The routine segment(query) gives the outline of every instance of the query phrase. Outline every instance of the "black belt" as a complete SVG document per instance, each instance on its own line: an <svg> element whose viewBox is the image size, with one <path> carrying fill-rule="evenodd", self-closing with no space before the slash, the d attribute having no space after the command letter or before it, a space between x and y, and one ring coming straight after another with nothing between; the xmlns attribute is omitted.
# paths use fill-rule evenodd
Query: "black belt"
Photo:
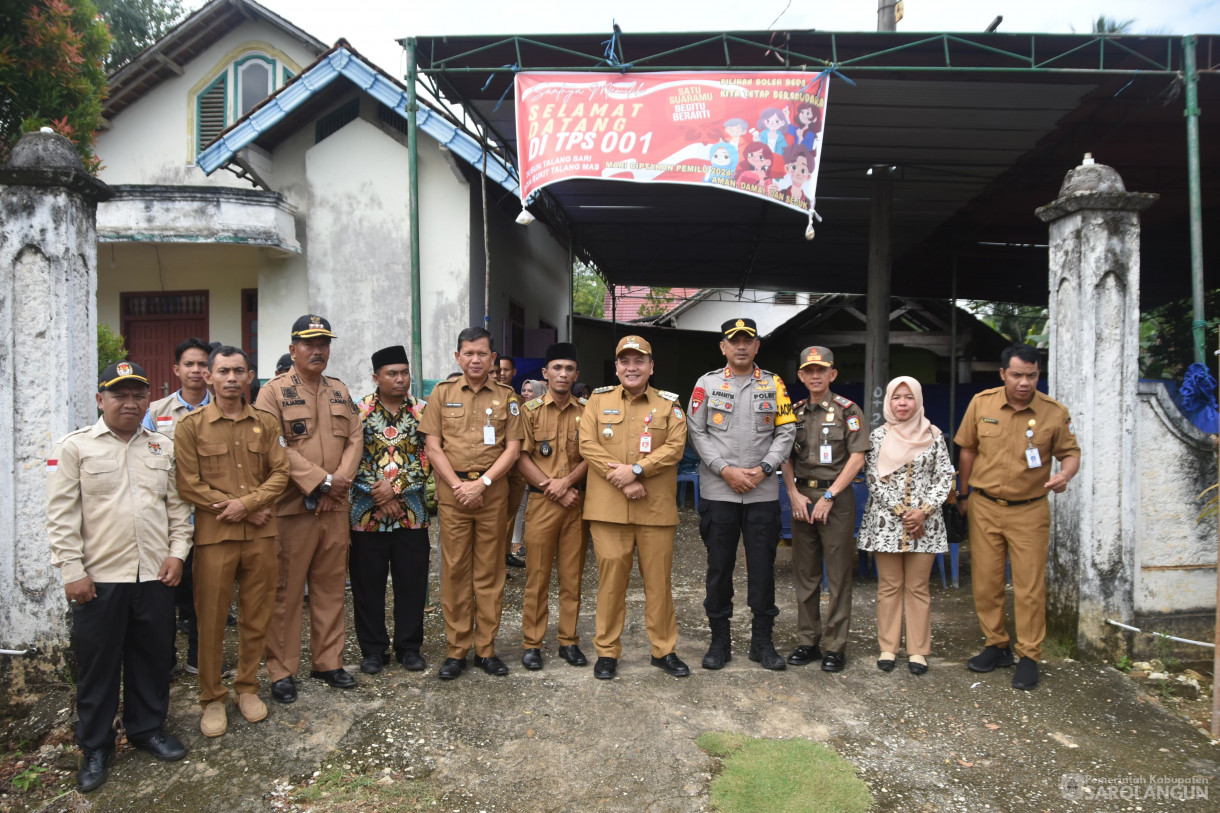
<svg viewBox="0 0 1220 813"><path fill-rule="evenodd" d="M795 481L796 485L809 488L818 488L827 489L833 486L834 480L826 480L808 479L796 478Z"/></svg>
<svg viewBox="0 0 1220 813"><path fill-rule="evenodd" d="M454 472L459 478L473 481L479 479L485 472L473 471L456 471Z"/></svg>
<svg viewBox="0 0 1220 813"><path fill-rule="evenodd" d="M530 483L527 487L529 493L544 493L544 489L535 486ZM581 491L585 490L585 483L580 483L580 484L573 486L576 490Z"/></svg>
<svg viewBox="0 0 1220 813"><path fill-rule="evenodd" d="M975 488L971 493L976 493L991 501L1003 506L1018 506L1033 503L1045 498L1046 495L1024 500L1007 500L996 497L987 493L983 489Z"/></svg>

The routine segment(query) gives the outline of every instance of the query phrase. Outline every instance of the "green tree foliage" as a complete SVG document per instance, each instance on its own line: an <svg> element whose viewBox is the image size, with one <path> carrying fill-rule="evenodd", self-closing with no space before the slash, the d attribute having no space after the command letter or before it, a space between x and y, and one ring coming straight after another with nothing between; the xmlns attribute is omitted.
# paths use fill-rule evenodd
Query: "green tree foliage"
<svg viewBox="0 0 1220 813"><path fill-rule="evenodd" d="M1014 344L1029 344L1040 347L1046 347L1048 310L1043 307L998 302L971 300L964 303L965 308L981 321L995 330Z"/></svg>
<svg viewBox="0 0 1220 813"><path fill-rule="evenodd" d="M1192 326L1192 300L1187 298L1164 304L1141 315L1140 334L1140 373L1142 377L1180 380L1186 369L1194 360L1193 352L1194 342ZM1205 331L1205 360L1213 375L1217 375L1217 358L1213 352L1217 349L1219 318L1207 319ZM1220 313L1220 288L1205 292L1204 309L1206 314Z"/></svg>
<svg viewBox="0 0 1220 813"><path fill-rule="evenodd" d="M111 39L92 0L0 0L0 165L7 162L13 146L23 133L48 125L72 141L89 171L96 173L101 167L93 152L93 139L101 118L101 104L107 92L107 80L103 64Z"/></svg>
<svg viewBox="0 0 1220 813"><path fill-rule="evenodd" d="M604 281L595 269L578 261L573 272L573 302L574 314L599 318L604 317L604 306L606 285Z"/></svg>
<svg viewBox="0 0 1220 813"><path fill-rule="evenodd" d="M113 363L127 358L128 352L125 346L125 340L123 336L115 332L105 323L98 322L97 332L98 372Z"/></svg>
<svg viewBox="0 0 1220 813"><path fill-rule="evenodd" d="M1092 33L1122 34L1130 32L1136 21L1134 19L1120 20L1102 15L1097 18L1092 24Z"/></svg>
<svg viewBox="0 0 1220 813"><path fill-rule="evenodd" d="M181 0L96 0L96 4L107 24L113 40L106 62L107 71L112 72L128 62L135 56L162 37L182 19L185 13Z"/></svg>
<svg viewBox="0 0 1220 813"><path fill-rule="evenodd" d="M668 312L670 305L676 300L670 287L651 287L644 299L644 303L638 311L638 317L660 316Z"/></svg>

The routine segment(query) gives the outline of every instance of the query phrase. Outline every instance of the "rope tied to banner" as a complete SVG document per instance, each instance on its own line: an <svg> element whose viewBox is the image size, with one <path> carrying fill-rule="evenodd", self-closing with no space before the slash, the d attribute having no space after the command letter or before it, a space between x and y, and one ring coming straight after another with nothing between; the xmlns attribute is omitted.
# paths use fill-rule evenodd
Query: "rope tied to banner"
<svg viewBox="0 0 1220 813"><path fill-rule="evenodd" d="M497 103L493 109L493 113L497 111L502 104L508 93L512 88L514 84L510 82L500 97ZM502 69L509 70L515 75L520 69L518 63L511 63L500 66ZM480 90L485 91L498 75L498 72L492 72Z"/></svg>
<svg viewBox="0 0 1220 813"><path fill-rule="evenodd" d="M634 65L630 62L623 63L619 58L617 51L618 39L622 32L616 21L612 19L612 35L609 39L601 43L605 48L603 54L604 61L610 66L619 68L620 74L624 73Z"/></svg>
<svg viewBox="0 0 1220 813"><path fill-rule="evenodd" d="M855 87L856 83L847 77L838 70L839 62L832 63L822 71L818 73L805 89L805 93L812 92L813 87L819 83L824 78L832 74L845 82L851 86Z"/></svg>

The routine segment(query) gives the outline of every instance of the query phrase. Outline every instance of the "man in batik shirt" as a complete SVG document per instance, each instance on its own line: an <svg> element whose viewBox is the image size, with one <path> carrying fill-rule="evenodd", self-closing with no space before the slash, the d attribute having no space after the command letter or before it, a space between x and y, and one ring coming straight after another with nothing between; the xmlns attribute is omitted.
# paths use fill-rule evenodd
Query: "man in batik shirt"
<svg viewBox="0 0 1220 813"><path fill-rule="evenodd" d="M377 350L371 358L376 391L358 402L363 428L363 454L351 490L351 531L350 570L356 631L363 658L360 669L367 674L376 674L389 662L390 639L387 631L385 603L387 576L392 576L394 595L394 656L408 671L426 670L426 662L420 653L423 637L423 614L429 568L428 516L424 500L429 467L418 427L423 404L409 394L410 380L407 351L400 345Z"/></svg>

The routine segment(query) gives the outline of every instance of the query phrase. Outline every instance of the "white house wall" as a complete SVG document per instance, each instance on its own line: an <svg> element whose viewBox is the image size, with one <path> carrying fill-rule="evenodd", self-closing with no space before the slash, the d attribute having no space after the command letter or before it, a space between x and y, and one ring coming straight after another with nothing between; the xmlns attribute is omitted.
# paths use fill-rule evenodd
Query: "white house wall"
<svg viewBox="0 0 1220 813"><path fill-rule="evenodd" d="M470 248L472 236L481 241L481 234L471 235L471 187L455 167L433 139L421 136L417 141L418 167L422 330L423 340L422 353L423 379L438 380L457 369L454 355L457 333L471 325L471 301L475 293L471 288ZM404 221L401 227L409 230L409 224ZM476 292L481 302L482 287Z"/></svg>
<svg viewBox="0 0 1220 813"><path fill-rule="evenodd" d="M768 291L746 290L741 301L735 299L736 290L721 292L722 299L709 298L699 301L675 317L675 328L718 332L722 324L729 319L742 318L754 319L762 336L766 336L808 307L808 295L801 295L802 304L790 305L775 304L771 301L759 302L751 300L773 298L776 293Z"/></svg>
<svg viewBox="0 0 1220 813"><path fill-rule="evenodd" d="M109 129L98 133L95 150L105 166L99 177L109 184L175 184L249 186L231 173L222 171L206 177L194 164L195 102L193 90L212 75L218 66L240 56L246 47L284 59L294 74L316 58L305 47L276 27L261 21L252 21L235 29L183 66L183 74L162 82L116 116Z"/></svg>

